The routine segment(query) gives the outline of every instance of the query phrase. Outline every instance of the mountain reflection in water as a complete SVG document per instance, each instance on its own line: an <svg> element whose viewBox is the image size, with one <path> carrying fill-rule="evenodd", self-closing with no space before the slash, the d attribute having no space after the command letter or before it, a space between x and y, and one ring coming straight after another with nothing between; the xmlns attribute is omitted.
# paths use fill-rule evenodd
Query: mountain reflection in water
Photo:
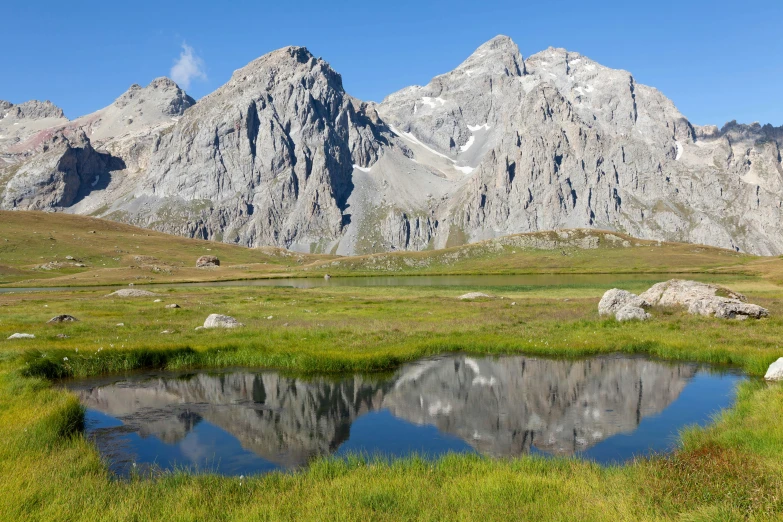
<svg viewBox="0 0 783 522"><path fill-rule="evenodd" d="M226 461L216 471L238 474L246 452L267 462L259 470L300 467L314 457L333 454L351 438L352 424L363 416L372 421L372 412L391 414L394 422L385 421L378 444L360 448L370 453L385 453L382 439L395 438L394 427L415 425L435 427L422 432L400 429L400 437L426 437L430 448L437 450L441 438L449 449L462 448L497 457L512 457L535 451L559 455L577 455L615 435L636 431L644 419L661 413L680 396L697 374L707 374L695 364L672 364L631 357L600 357L584 360L555 360L516 356L482 358L459 355L429 359L405 366L389 378L357 375L349 378L298 378L271 372L196 373L189 375L146 375L111 381L74 382L69 385L88 409L88 433L100 447L134 433L134 445L158 444L127 459L149 460L165 467L165 453L176 448L183 457L171 459L178 465L202 465L210 456ZM722 395L715 407L727 407L736 376L714 378L725 381L715 389ZM705 420L678 415L667 433L673 437L683 425ZM113 423L89 422L102 414L118 420ZM689 401L702 409L715 406L699 405L700 400ZM231 438L237 450L226 449ZM649 447L638 447L634 453L644 453ZM204 424L204 433L194 433Z"/></svg>

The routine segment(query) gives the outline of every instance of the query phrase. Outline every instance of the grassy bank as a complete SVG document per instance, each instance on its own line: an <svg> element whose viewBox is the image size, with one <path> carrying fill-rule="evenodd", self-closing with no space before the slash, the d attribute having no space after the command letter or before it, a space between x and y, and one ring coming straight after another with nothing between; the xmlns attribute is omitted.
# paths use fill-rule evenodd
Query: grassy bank
<svg viewBox="0 0 783 522"><path fill-rule="evenodd" d="M17 331L37 335L35 340L0 341L0 509L11 519L331 519L335 520L464 519L628 520L682 518L691 520L774 519L783 512L783 386L751 381L742 386L735 406L707 429L686 432L681 449L672 455L606 469L580 461L523 458L506 461L456 455L433 462L413 458L389 463L360 460L321 460L304 472L239 479L176 473L124 482L112 479L95 448L80 435L81 409L73 396L52 386L49 377L94 375L148 367L182 368L193 367L265 366L303 372L386 370L424 355L452 351L483 353L525 353L570 356L608 352L643 353L663 358L737 365L754 375L763 374L769 363L782 355L780 333L783 329L783 290L763 279L730 277L724 281L771 311L771 319L741 322L693 317L673 309L657 309L651 322L621 324L597 317L596 304L605 287L589 284L551 287L439 288L175 288L150 298L122 299L104 297L105 291L85 290L58 293L0 295L0 340ZM224 313L239 318L247 327L230 331L195 330L209 313ZM483 290L498 298L472 302L455 299L468 290ZM80 318L78 323L46 325L47 319L63 312ZM627 289L640 292L657 278L626 284ZM178 303L181 309L164 309L168 303Z"/></svg>

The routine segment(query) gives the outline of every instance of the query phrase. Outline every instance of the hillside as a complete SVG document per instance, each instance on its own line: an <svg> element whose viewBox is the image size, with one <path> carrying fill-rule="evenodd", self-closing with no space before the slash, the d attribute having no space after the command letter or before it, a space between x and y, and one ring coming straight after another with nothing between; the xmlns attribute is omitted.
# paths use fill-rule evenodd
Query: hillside
<svg viewBox="0 0 783 522"><path fill-rule="evenodd" d="M0 211L0 283L16 286L70 286L240 280L276 277L304 277L377 275L494 274L689 273L754 274L783 279L783 262L778 258L761 258L714 247L641 240L617 233L587 230L566 230L514 235L458 247L420 252L399 252L347 257L301 254L269 247L255 249L213 241L182 238L101 219L63 214ZM221 267L196 269L195 260L202 255L216 255L221 261Z"/></svg>

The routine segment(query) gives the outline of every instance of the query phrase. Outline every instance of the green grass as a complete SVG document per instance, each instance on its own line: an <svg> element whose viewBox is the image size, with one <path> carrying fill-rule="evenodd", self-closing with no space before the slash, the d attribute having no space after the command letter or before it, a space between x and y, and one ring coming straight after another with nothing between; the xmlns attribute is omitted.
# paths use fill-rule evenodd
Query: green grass
<svg viewBox="0 0 783 522"><path fill-rule="evenodd" d="M52 384L53 378L92 376L150 368L176 369L236 367L276 368L297 373L384 372L424 356L448 352L487 354L519 353L571 357L608 353L644 354L658 358L735 366L758 378L782 354L783 264L779 258L757 258L705 247L638 241L623 235L578 231L524 235L445 250L340 258L292 254L274 249L253 250L230 245L177 238L114 223L75 216L0 212L0 281L26 285L90 285L304 276L380 274L647 273L649 277L623 283L621 287L639 293L661 278L656 273L682 272L724 284L770 310L769 320L737 322L691 316L678 309L656 309L650 322L617 323L597 316L597 301L610 284L596 279L577 284L480 287L334 287L315 289L260 287L159 287L160 303L151 298L121 299L104 297L107 291L87 288L61 292L0 294L0 518L12 520L245 520L525 520L722 520L783 519L783 385L768 385L755 378L742 385L735 406L706 428L683 432L681 447L671 455L634 461L624 466L604 467L576 460L527 457L503 460L455 454L435 461L414 457L389 462L356 457L318 460L304 472L271 474L243 479L175 472L120 481L110 474L95 447L82 436L84 413L75 396ZM211 312L229 314L247 325L230 331L195 330ZM90 265L44 273L32 267L70 255ZM223 263L216 271L191 268L196 257L206 253L218 255ZM456 296L469 291L486 291L496 299L459 302ZM65 312L81 321L49 326L45 321ZM5 340L15 331L36 334L35 340ZM598 238L596 248L582 249L573 242ZM164 309L167 303L178 303L182 309Z"/></svg>
<svg viewBox="0 0 783 522"><path fill-rule="evenodd" d="M780 336L783 326L783 290L756 278L732 278L731 289L747 292L751 300L771 309L770 320L737 322L689 316L680 310L658 309L649 323L618 323L597 317L596 304L604 288L598 286L469 288L497 295L497 299L463 302L455 298L467 288L330 288L306 290L285 288L178 288L162 292L163 303L152 303L154 298L114 299L96 290L0 296L0 339L20 330L37 335L35 340L0 341L0 512L10 519L81 519L86 520L193 519L441 520L445 519L654 520L677 518L692 520L773 519L783 514L783 386L752 380L742 386L735 407L721 415L711 427L686 431L681 448L670 456L639 460L625 466L603 467L575 460L526 457L504 460L454 455L433 462L415 457L389 462L361 458L321 459L304 472L272 474L244 479L178 472L118 481L110 475L95 448L81 436L82 410L74 396L51 385L50 377L96 375L142 368L271 367L304 373L387 370L425 355L448 352L547 354L570 357L599 353L643 353L662 358L736 365L757 376L782 353ZM234 331L194 331L211 312L233 315L248 326ZM44 324L55 313L73 313L81 322L57 325ZM641 291L649 282L628 283L631 290ZM183 306L177 311L162 308L171 301Z"/></svg>

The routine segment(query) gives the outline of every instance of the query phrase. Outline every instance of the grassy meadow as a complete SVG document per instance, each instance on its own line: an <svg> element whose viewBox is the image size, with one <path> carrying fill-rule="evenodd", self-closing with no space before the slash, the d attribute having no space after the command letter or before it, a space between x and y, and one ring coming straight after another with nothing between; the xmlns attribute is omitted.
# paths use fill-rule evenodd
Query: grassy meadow
<svg viewBox="0 0 783 522"><path fill-rule="evenodd" d="M8 520L479 520L777 520L783 515L783 386L760 380L770 363L783 355L783 287L778 286L779 260L755 258L717 249L671 244L622 247L611 243L595 250L535 250L491 243L447 251L385 255L408 268L390 273L431 273L622 272L624 267L646 267L650 275L621 286L638 293L661 279L654 272L690 272L728 286L770 310L770 319L740 322L690 316L679 309L654 309L649 322L620 323L597 316L597 302L610 285L594 283L517 286L337 287L306 289L275 287L148 287L159 296L135 298L107 297L109 290L85 287L38 293L0 293L0 513ZM446 352L489 354L520 353L572 357L604 353L628 353L738 367L752 376L739 390L735 407L719 415L710 427L684 431L681 446L675 453L606 468L579 460L526 457L506 461L459 454L432 461L415 457L389 462L361 458L316 460L306 471L241 478L178 472L121 480L111 475L96 448L82 436L83 411L75 396L56 386L56 378L91 376L150 368L268 367L303 373L388 371L416 358ZM376 272L379 257L343 258L297 255L173 238L119 225L125 242L138 238L140 253L180 267L167 282L180 281L192 270L194 280L216 279L245 270L234 266L266 265L249 277ZM42 251L47 242L22 241L38 229L21 227L5 242L4 214L0 216L0 265L21 273L8 279L27 287L76 277L77 285L92 279L125 284L138 270L124 253L112 268L94 268L120 241L90 241L101 233L93 220L60 231L52 229L59 246L72 233L74 238L56 255L86 258L93 267L36 278L30 265L53 260ZM233 330L195 330L211 312L232 315L247 326ZM228 260L217 270L199 270L190 267L203 252ZM73 314L80 322L51 325L45 323L56 314ZM495 297L463 302L456 297L469 291L483 291ZM35 339L6 340L16 332L35 334ZM14 240L13 250L1 250Z"/></svg>

